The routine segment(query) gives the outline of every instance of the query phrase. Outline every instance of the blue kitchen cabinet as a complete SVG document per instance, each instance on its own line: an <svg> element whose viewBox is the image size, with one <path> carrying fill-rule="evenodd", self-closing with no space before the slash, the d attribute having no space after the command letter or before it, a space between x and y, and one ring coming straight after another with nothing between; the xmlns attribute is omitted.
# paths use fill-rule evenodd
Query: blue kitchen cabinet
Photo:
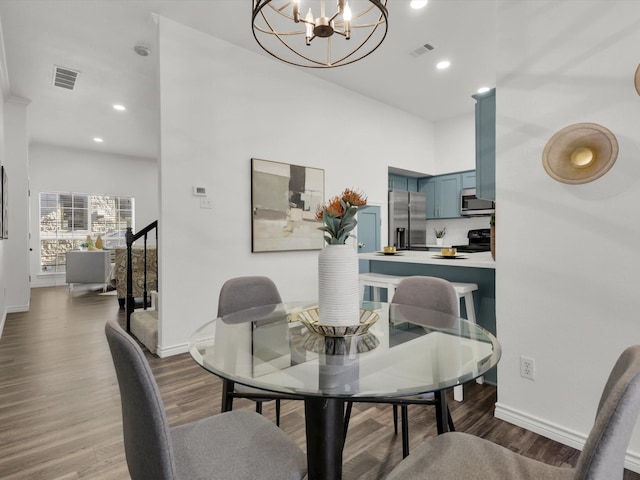
<svg viewBox="0 0 640 480"><path fill-rule="evenodd" d="M439 177L439 181L436 185L436 197L439 202L438 218L455 218L460 217L460 194L462 178L461 174L453 174Z"/></svg>
<svg viewBox="0 0 640 480"><path fill-rule="evenodd" d="M417 192L418 190L418 178L414 177L410 177L396 174L388 174L388 186L389 190L397 190Z"/></svg>
<svg viewBox="0 0 640 480"><path fill-rule="evenodd" d="M426 179L428 180L421 181L419 186L419 190L425 193L427 206L426 213L426 218L431 219L438 218L436 215L436 203L435 182L429 180L432 179Z"/></svg>
<svg viewBox="0 0 640 480"><path fill-rule="evenodd" d="M489 200L495 200L495 196L496 188L495 184L496 136L496 103L495 88L488 92L481 94L477 94L472 96L476 101L475 111L476 159L476 194L478 198Z"/></svg>
<svg viewBox="0 0 640 480"><path fill-rule="evenodd" d="M407 191L408 189L407 177L395 174L389 174L388 176L389 186L389 190L402 190Z"/></svg>
<svg viewBox="0 0 640 480"><path fill-rule="evenodd" d="M462 172L461 174L462 182L462 189L473 188L477 187L476 186L476 174L475 170L471 171Z"/></svg>
<svg viewBox="0 0 640 480"><path fill-rule="evenodd" d="M426 192L427 202L427 219L450 218L460 218L460 192L462 184L462 173L455 173L431 177L420 182L420 191Z"/></svg>

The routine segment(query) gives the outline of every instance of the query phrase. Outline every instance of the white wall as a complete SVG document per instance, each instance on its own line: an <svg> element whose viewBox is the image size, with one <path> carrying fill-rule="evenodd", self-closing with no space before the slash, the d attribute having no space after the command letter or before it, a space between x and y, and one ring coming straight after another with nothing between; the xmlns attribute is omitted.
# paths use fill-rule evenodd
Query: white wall
<svg viewBox="0 0 640 480"><path fill-rule="evenodd" d="M549 1L531 0L516 2L502 0L498 8L497 143L497 332L504 349L499 371L497 415L573 446L580 446L590 430L604 382L620 352L629 345L640 343L638 305L640 250L636 247L640 233L637 208L640 203L640 99L633 86L633 76L638 64L640 1ZM615 133L620 147L617 163L607 175L585 185L565 185L546 175L541 162L542 151L549 138L562 127L579 122L597 122ZM536 381L519 377L519 357L524 354L536 361ZM629 466L640 471L640 428L636 428L630 447Z"/></svg>
<svg viewBox="0 0 640 480"><path fill-rule="evenodd" d="M434 159L435 169L431 174L438 175L467 170L475 170L475 112L435 123L434 135L435 139L435 150ZM470 229L489 228L489 217L466 217L464 218L427 220L427 243L435 243L434 229L447 228L447 233L444 239L444 245L460 245L468 243L467 233ZM475 100L469 96L469 104L475 104Z"/></svg>
<svg viewBox="0 0 640 480"><path fill-rule="evenodd" d="M460 116L445 120L435 123L435 153L434 157L435 171L429 173L436 175L467 170L475 170L475 113ZM469 96L470 103L475 105L475 100Z"/></svg>
<svg viewBox="0 0 640 480"><path fill-rule="evenodd" d="M5 104L5 160L4 165L7 170L9 199L9 217L8 238L2 241L6 246L7 251L11 252L5 259L5 274L12 280L6 284L6 292L7 312L28 311L30 298L29 269L29 169L28 146L28 119L29 101L21 98L10 97Z"/></svg>
<svg viewBox="0 0 640 480"><path fill-rule="evenodd" d="M273 277L285 300L317 298L317 251L251 254L250 157L321 168L325 169L325 193L327 198L347 187L361 188L373 203L387 204L387 165L418 171L433 170L433 128L430 123L322 81L301 71L161 18L159 26L161 113L161 178L160 261L161 323L159 341L161 355L184 350L190 334L203 323L215 317L218 293L224 281L233 276L259 274ZM214 209L198 209L199 200L190 193L194 185L204 185L212 194Z"/></svg>
<svg viewBox="0 0 640 480"><path fill-rule="evenodd" d="M33 287L65 284L64 275L40 274L38 253L39 249L39 192L73 192L128 196L135 197L135 228L139 229L158 219L159 214L158 195L158 165L155 159L124 156L85 150L77 150L42 144L31 144L30 153L31 197L30 201L32 238L31 243L33 250L30 261L30 269Z"/></svg>
<svg viewBox="0 0 640 480"><path fill-rule="evenodd" d="M9 88L7 76L6 65L4 54L4 45L0 30L0 165L4 164L5 160L5 148L6 150L4 128L5 124L4 119L5 99L8 95L8 88ZM0 259L1 263L0 268L0 334L1 336L7 313L6 288L7 269L6 266L6 260L8 257L8 250L5 246L6 242L0 240Z"/></svg>

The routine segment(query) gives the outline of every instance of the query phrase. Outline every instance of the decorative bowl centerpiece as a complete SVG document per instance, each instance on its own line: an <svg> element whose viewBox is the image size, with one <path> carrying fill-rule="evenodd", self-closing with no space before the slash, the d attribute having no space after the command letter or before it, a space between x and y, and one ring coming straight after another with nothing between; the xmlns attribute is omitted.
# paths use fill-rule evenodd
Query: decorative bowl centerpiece
<svg viewBox="0 0 640 480"><path fill-rule="evenodd" d="M363 353L368 352L374 349L380 344L380 340L372 333L367 333L362 335L345 337L327 337L311 333L307 333L303 338L302 344L302 348L308 351L330 355L349 355L355 353Z"/></svg>
<svg viewBox="0 0 640 480"><path fill-rule="evenodd" d="M371 326L377 322L379 315L373 311L364 309L360 309L359 323L354 325L329 325L320 323L320 307L314 307L302 311L298 313L297 320L301 321L307 328L311 332L320 335L331 337L341 337L366 334Z"/></svg>

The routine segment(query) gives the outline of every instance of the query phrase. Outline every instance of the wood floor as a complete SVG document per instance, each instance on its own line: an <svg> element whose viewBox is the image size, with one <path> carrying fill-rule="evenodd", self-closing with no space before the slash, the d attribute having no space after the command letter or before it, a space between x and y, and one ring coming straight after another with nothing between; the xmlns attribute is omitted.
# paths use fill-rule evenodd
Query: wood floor
<svg viewBox="0 0 640 480"><path fill-rule="evenodd" d="M0 479L77 480L129 480L123 448L118 385L103 331L105 321L116 317L123 323L124 317L114 296L104 296L95 291L75 289L70 295L65 287L32 289L31 312L9 314L0 341ZM464 403L452 402L452 413L457 429L490 439L524 455L556 465L573 465L578 457L577 451L496 419L492 416L497 394L494 387L474 384L466 386ZM344 480L381 480L401 459L401 439L393 433L391 407L368 404L355 404L344 454ZM188 354L161 359L149 354L149 360L161 391L170 424L177 425L219 413L221 389L220 381L197 366ZM410 410L412 448L436 431L432 407L414 406ZM283 402L281 427L305 449L303 408L301 402ZM253 408L254 403L237 399L235 408ZM272 403L265 404L264 415L274 420ZM640 475L625 471L625 480L640 480Z"/></svg>

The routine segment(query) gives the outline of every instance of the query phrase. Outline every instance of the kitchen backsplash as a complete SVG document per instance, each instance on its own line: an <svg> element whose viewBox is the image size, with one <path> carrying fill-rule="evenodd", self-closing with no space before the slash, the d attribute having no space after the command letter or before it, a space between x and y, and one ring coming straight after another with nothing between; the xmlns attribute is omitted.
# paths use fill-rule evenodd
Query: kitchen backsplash
<svg viewBox="0 0 640 480"><path fill-rule="evenodd" d="M470 217L449 219L427 220L427 244L435 244L436 241L434 233L434 229L438 229L447 228L447 232L443 240L443 245L462 245L468 243L467 232L472 229L490 228L490 216L480 216L476 217Z"/></svg>

